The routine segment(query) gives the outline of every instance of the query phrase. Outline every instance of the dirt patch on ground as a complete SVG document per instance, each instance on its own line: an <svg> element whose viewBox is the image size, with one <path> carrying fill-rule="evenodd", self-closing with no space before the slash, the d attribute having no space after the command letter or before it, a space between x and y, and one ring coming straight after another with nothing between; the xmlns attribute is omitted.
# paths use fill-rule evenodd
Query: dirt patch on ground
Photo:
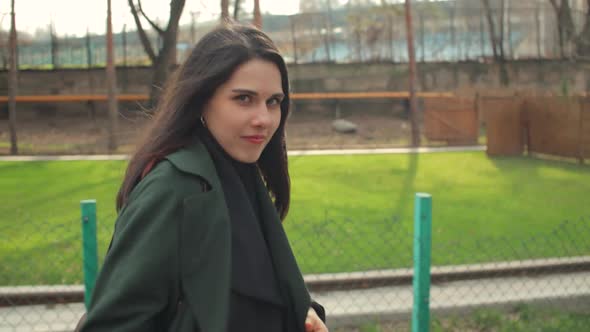
<svg viewBox="0 0 590 332"><path fill-rule="evenodd" d="M356 134L340 134L333 130L332 123L335 118L334 112L327 110L293 112L288 121L287 130L287 140L289 149L319 149L408 146L410 132L409 123L397 114L384 112L374 112L362 110L342 115L344 119L351 121L359 127ZM103 154L108 152L108 118L103 114L93 116L85 111L58 111L46 113L32 111L19 113L17 129L19 148L19 154ZM119 147L116 153L131 153L141 134L149 127L150 119L143 111L122 111L119 120L119 127L116 135ZM10 144L8 119L0 118L0 154L9 154Z"/></svg>

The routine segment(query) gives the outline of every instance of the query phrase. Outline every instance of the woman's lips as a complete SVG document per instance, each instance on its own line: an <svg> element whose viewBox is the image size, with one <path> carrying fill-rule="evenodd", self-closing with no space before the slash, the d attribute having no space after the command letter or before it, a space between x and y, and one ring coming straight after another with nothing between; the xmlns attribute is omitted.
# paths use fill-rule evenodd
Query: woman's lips
<svg viewBox="0 0 590 332"><path fill-rule="evenodd" d="M262 144L265 140L266 137L261 135L253 135L249 136L243 136L241 137L253 144Z"/></svg>

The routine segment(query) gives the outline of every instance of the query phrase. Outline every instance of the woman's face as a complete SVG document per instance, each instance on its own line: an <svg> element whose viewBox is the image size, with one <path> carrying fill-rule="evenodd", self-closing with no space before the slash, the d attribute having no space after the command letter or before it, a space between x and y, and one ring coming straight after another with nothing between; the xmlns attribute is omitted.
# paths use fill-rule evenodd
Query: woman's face
<svg viewBox="0 0 590 332"><path fill-rule="evenodd" d="M218 88L204 109L203 114L205 124L216 140L231 157L238 161L246 163L253 163L258 160L263 150L270 140L280 124L281 116L280 104L284 97L281 81L281 75L277 66L269 61L258 59L253 59L237 67L230 79Z"/></svg>

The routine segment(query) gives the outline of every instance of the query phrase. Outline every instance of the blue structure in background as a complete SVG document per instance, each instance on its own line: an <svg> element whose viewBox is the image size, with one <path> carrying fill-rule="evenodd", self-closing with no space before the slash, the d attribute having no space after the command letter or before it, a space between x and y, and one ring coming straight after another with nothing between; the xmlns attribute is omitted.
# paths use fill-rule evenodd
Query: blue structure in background
<svg viewBox="0 0 590 332"><path fill-rule="evenodd" d="M493 57L493 52L487 34L482 41L480 33L466 32L456 32L454 44L451 32L437 32L435 33L426 33L424 37L424 48L421 41L418 37L415 43L417 61L455 61L485 57ZM362 45L361 50L361 56L359 60L357 46L342 40L333 41L330 45L330 58L328 56L325 44L319 45L314 49L302 55L298 55L298 63L325 62L325 61L340 62L384 61L404 62L408 61L406 39L396 39L391 41L381 40L370 46ZM511 31L509 42L513 49L518 47L524 40L524 34L519 31Z"/></svg>

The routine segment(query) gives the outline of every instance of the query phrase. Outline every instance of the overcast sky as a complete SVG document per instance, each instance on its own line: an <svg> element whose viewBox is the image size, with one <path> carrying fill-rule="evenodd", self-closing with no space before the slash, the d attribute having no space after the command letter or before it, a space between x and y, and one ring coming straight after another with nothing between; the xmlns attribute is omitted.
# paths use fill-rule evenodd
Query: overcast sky
<svg viewBox="0 0 590 332"><path fill-rule="evenodd" d="M93 33L105 33L106 0L15 0L17 29L34 33L35 29L48 26L53 19L58 35L85 35L87 28ZM220 16L220 0L187 0L181 20L181 24L186 24L190 22L191 12L199 12L199 20L209 20ZM128 0L112 0L113 14L113 31L121 31L124 24L127 24L129 30L135 27L128 5ZM276 14L293 14L297 12L299 7L299 0L260 0L261 11ZM152 19L160 19L162 23L167 19L169 7L169 0L142 0L144 9ZM4 0L0 2L0 12L1 28L6 31L10 25L10 1ZM253 0L244 0L244 9L253 7Z"/></svg>

